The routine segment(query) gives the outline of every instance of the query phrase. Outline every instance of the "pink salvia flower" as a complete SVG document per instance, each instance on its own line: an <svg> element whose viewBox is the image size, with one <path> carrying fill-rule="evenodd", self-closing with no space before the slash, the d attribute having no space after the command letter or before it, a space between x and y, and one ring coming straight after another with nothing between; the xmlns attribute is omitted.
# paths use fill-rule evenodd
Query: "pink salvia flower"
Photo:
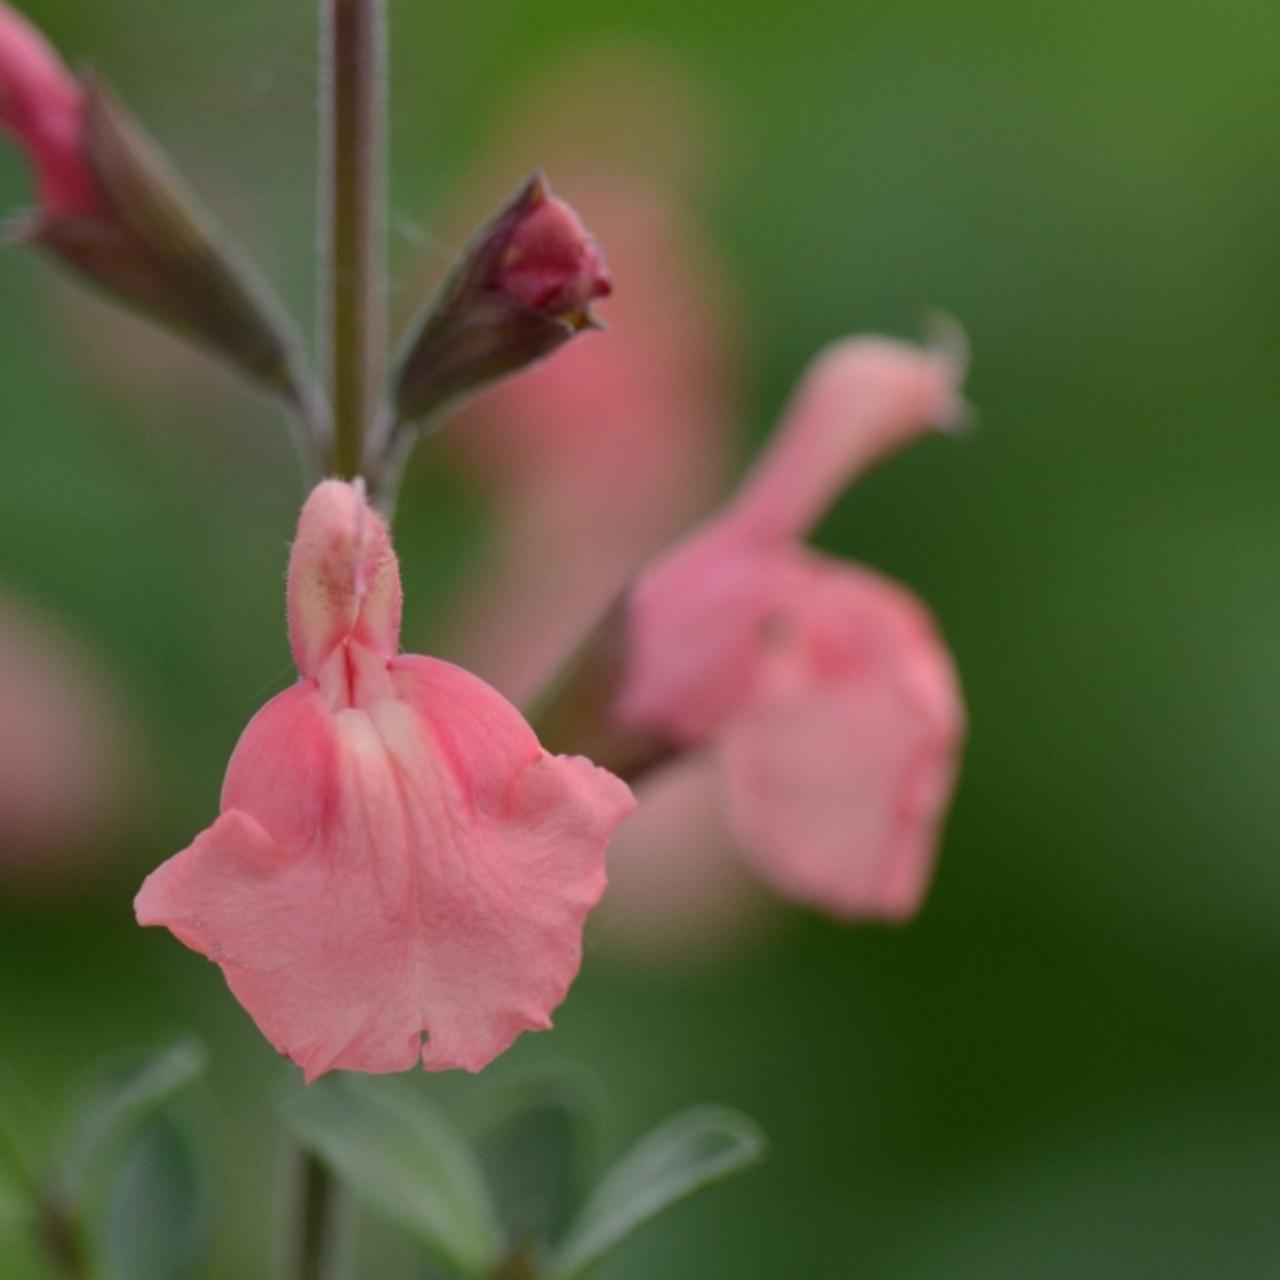
<svg viewBox="0 0 1280 1280"><path fill-rule="evenodd" d="M850 478L890 451L961 416L959 361L949 354L868 338L838 344L814 362L776 438L725 510L639 577L628 605L628 668L612 712L619 725L662 735L683 748L711 744L719 753L732 824L756 868L782 891L839 916L901 918L916 910L929 880L939 827L952 789L964 725L963 705L951 661L923 606L902 588L860 568L808 551L799 541Z"/></svg>
<svg viewBox="0 0 1280 1280"><path fill-rule="evenodd" d="M10 134L26 152L34 169L42 211L53 216L89 215L98 211L103 201L84 150L84 94L81 86L41 35L21 14L0 2L0 129Z"/></svg>
<svg viewBox="0 0 1280 1280"><path fill-rule="evenodd" d="M613 288L600 250L574 210L560 198L549 195L533 206L513 228L500 260L492 286L526 308L555 315L585 313L591 302L609 295Z"/></svg>
<svg viewBox="0 0 1280 1280"><path fill-rule="evenodd" d="M274 1046L301 1065L309 1081L334 1068L387 1073L421 1062L428 1070L484 1067L526 1029L545 1029L579 967L583 921L605 888L604 851L611 834L635 803L624 783L585 760L546 754L519 713L485 683L447 662L397 653L401 606L400 574L387 530L358 487L330 480L317 487L302 510L288 578L289 635L301 680L262 708L246 729L229 763L218 821L146 880L135 902L139 923L167 925L182 942L219 963L230 987Z"/></svg>

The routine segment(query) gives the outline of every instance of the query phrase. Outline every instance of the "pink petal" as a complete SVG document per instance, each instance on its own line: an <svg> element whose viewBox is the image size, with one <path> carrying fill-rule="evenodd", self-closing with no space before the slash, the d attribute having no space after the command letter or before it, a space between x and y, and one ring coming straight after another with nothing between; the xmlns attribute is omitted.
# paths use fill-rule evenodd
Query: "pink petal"
<svg viewBox="0 0 1280 1280"><path fill-rule="evenodd" d="M585 313L592 301L608 295L613 288L600 249L573 208L556 196L546 196L512 229L510 240L503 254L498 274L490 286L527 308L552 314Z"/></svg>
<svg viewBox="0 0 1280 1280"><path fill-rule="evenodd" d="M953 353L918 349L875 337L839 342L813 363L773 441L728 506L640 575L630 595L628 672L613 709L621 722L661 732L688 746L712 737L750 693L764 632L777 608L798 540L853 476L886 451L957 416L962 405L957 389L961 371Z"/></svg>
<svg viewBox="0 0 1280 1280"><path fill-rule="evenodd" d="M390 665L395 697L332 712L315 684L306 681L274 699L248 726L229 766L222 815L208 831L149 877L135 903L140 923L167 925L182 941L220 964L231 988L273 1044L303 1067L309 1080L333 1068L379 1071L404 1070L420 1057L426 1069L482 1068L526 1029L545 1029L579 967L582 922L604 889L604 845L634 804L624 784L583 760L548 756L514 708L475 677L435 659L403 656Z"/></svg>
<svg viewBox="0 0 1280 1280"><path fill-rule="evenodd" d="M303 507L290 561L288 580L289 641L299 670L304 676L314 676L337 647L350 638L374 654L389 658L398 651L402 597L398 566L385 523L366 501L362 488L333 479L317 485Z"/></svg>
<svg viewBox="0 0 1280 1280"><path fill-rule="evenodd" d="M942 820L953 789L964 728L963 704L952 662L923 605L905 589L865 569L797 551L790 600L761 669L758 687L748 707L726 727L720 741L731 820L753 864L780 892L838 916L904 918L916 911L931 877Z"/></svg>
<svg viewBox="0 0 1280 1280"><path fill-rule="evenodd" d="M58 214L86 214L98 211L102 199L83 150L83 91L41 34L21 14L0 2L0 127L15 137L29 155L36 172L42 204L47 212Z"/></svg>
<svg viewBox="0 0 1280 1280"><path fill-rule="evenodd" d="M878 459L925 433L951 424L964 412L958 389L964 371L953 351L922 349L880 338L856 338L835 343L811 363L770 444L721 518L744 542L775 543L804 536L846 486Z"/></svg>
<svg viewBox="0 0 1280 1280"><path fill-rule="evenodd" d="M717 524L694 536L642 574L628 599L627 672L612 711L620 723L664 734L681 745L694 746L714 736L750 695L755 682L764 631L789 578L791 559L789 551L743 549L726 528Z"/></svg>

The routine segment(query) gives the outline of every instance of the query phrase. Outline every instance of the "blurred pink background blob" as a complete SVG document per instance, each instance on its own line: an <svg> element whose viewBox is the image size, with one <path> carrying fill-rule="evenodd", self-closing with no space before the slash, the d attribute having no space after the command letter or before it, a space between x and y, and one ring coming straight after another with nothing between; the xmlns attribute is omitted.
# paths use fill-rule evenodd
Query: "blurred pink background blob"
<svg viewBox="0 0 1280 1280"><path fill-rule="evenodd" d="M520 108L477 186L476 208L495 202L536 162L570 201L601 244L615 290L598 308L607 332L587 334L543 365L494 387L448 425L443 438L488 489L492 541L474 579L481 585L459 603L441 647L518 702L532 698L639 567L720 500L727 488L737 448L733 426L738 338L733 294L696 210L715 169L713 111L678 67L642 47L594 51L519 96ZM713 954L747 933L767 900L733 851L712 771L693 763L645 781L640 810L624 824L609 849L610 888L591 925L602 947L644 959Z"/></svg>
<svg viewBox="0 0 1280 1280"><path fill-rule="evenodd" d="M139 778L138 737L118 693L92 653L63 626L10 596L0 596L0 878L10 886L62 882L93 867L137 794Z"/></svg>

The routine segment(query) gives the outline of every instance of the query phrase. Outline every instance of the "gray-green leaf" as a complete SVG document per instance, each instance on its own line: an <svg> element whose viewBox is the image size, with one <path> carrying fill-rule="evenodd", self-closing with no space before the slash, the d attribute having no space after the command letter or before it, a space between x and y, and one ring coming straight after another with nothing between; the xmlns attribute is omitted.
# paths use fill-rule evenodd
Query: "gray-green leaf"
<svg viewBox="0 0 1280 1280"><path fill-rule="evenodd" d="M581 1196L583 1178L593 1154L599 1107L593 1080L561 1065L546 1065L511 1073L491 1084L479 1098L478 1114L468 1133L492 1191L511 1245L545 1247L561 1237Z"/></svg>
<svg viewBox="0 0 1280 1280"><path fill-rule="evenodd" d="M442 1261L468 1277L482 1277L497 1264L503 1244L498 1218L474 1155L441 1112L424 1098L409 1098L397 1089L369 1081L330 1079L314 1086L285 1105L285 1119L296 1141L314 1154L365 1203L411 1235Z"/></svg>
<svg viewBox="0 0 1280 1280"><path fill-rule="evenodd" d="M718 1106L701 1106L678 1113L649 1134L606 1174L587 1202L548 1267L549 1280L577 1280L641 1225L700 1189L755 1164L762 1158L767 1144L758 1126L743 1114Z"/></svg>
<svg viewBox="0 0 1280 1280"><path fill-rule="evenodd" d="M181 1129L164 1114L157 1115L137 1133L113 1174L98 1231L95 1251L109 1280L191 1280L199 1271L209 1232L208 1182L197 1156Z"/></svg>
<svg viewBox="0 0 1280 1280"><path fill-rule="evenodd" d="M203 1046L191 1039L184 1039L132 1066L113 1072L77 1112L71 1131L68 1154L60 1166L66 1195L77 1198L97 1169L132 1140L138 1131L203 1072L208 1060Z"/></svg>

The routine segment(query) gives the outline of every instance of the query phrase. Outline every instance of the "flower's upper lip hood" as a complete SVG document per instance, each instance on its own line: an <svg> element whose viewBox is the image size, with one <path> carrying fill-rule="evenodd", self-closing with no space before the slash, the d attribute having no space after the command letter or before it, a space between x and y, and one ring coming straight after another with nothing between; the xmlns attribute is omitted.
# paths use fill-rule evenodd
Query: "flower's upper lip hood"
<svg viewBox="0 0 1280 1280"><path fill-rule="evenodd" d="M398 651L402 596L398 565L384 521L369 505L360 486L329 479L316 487L303 507L290 560L287 589L290 643L298 669L304 677L317 677L335 651L348 640L382 659L390 659Z"/></svg>

